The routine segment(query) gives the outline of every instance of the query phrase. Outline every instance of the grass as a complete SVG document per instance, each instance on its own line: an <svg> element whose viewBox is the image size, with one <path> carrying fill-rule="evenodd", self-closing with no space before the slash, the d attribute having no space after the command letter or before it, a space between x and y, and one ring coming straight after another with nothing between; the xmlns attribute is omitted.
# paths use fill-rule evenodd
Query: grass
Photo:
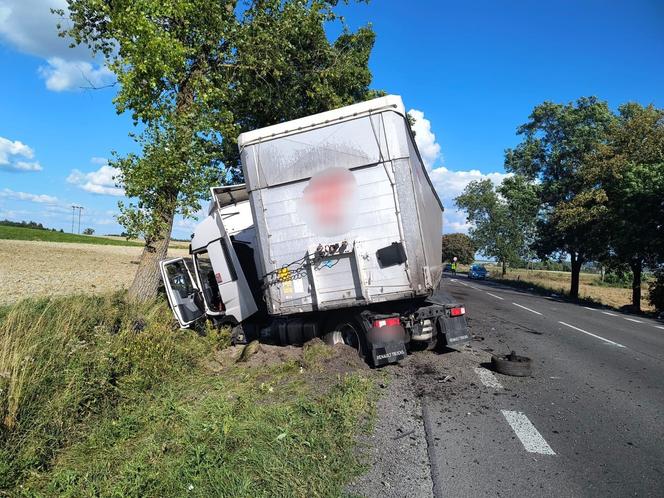
<svg viewBox="0 0 664 498"><path fill-rule="evenodd" d="M57 232L48 230L8 226L0 225L0 239L37 241L54 242L77 243L125 246L143 246L142 242L127 240L120 238L112 238L82 235Z"/></svg>
<svg viewBox="0 0 664 498"><path fill-rule="evenodd" d="M112 295L29 300L0 309L0 495L47 496L324 496L341 494L343 485L362 470L353 442L360 431L369 427L375 390L372 378L362 373L324 375L316 370L320 358L330 354L326 345L305 349L301 361L291 361L259 367L233 363L222 370L207 368L212 355L227 345L228 336L211 329L201 335L193 331L175 329L164 302L131 305L120 292Z"/></svg>

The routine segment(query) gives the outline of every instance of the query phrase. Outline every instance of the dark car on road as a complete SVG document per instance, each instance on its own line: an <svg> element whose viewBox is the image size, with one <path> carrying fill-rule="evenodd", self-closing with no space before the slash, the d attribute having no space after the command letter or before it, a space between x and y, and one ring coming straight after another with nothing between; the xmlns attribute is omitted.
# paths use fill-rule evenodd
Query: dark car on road
<svg viewBox="0 0 664 498"><path fill-rule="evenodd" d="M472 265L468 273L468 279L486 279L488 273L486 269L483 265L476 264Z"/></svg>

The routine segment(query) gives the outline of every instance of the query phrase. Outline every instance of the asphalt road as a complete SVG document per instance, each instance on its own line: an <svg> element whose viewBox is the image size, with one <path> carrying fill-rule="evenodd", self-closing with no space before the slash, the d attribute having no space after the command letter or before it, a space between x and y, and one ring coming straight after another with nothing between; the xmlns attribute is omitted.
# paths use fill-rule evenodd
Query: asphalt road
<svg viewBox="0 0 664 498"><path fill-rule="evenodd" d="M410 369L415 395L420 397L434 496L664 496L664 323L603 309L587 308L552 298L542 297L488 282L472 281L460 276L445 279L446 291L465 304L473 342L459 351L444 354L420 353L409 356L406 368ZM487 368L491 353L506 353L512 350L535 360L533 377L522 378L499 375Z"/></svg>

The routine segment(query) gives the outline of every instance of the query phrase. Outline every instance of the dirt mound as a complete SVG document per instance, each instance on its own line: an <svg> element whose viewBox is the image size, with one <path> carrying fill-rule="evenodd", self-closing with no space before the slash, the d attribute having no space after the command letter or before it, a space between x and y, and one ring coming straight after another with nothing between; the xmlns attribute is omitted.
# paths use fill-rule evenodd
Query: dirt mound
<svg viewBox="0 0 664 498"><path fill-rule="evenodd" d="M277 365L291 361L297 362L304 370L321 371L328 373L342 374L359 370L365 370L369 368L354 348L344 345L329 346L316 337L301 347L297 346L279 346L260 343L259 347L252 346L250 356L245 353L243 358L243 352L249 345L232 346L215 352L213 356L208 362L207 366L211 371L219 372L233 365L242 365L248 368L257 368Z"/></svg>

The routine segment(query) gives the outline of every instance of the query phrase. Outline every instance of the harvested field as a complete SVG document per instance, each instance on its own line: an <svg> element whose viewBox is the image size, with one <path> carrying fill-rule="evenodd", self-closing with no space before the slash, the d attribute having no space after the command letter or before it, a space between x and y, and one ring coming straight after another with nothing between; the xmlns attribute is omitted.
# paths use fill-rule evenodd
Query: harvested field
<svg viewBox="0 0 664 498"><path fill-rule="evenodd" d="M64 295L80 293L100 293L128 287L132 281L142 249L141 247L17 240L0 240L0 279L3 283L0 293L0 305L10 304L26 297L52 295ZM187 254L187 248L171 248L169 256L183 256Z"/></svg>
<svg viewBox="0 0 664 498"><path fill-rule="evenodd" d="M587 298L608 306L619 308L630 304L632 292L630 288L599 285L599 278L598 274L580 273L579 297ZM536 270L510 269L505 277L505 280L517 280L530 283L565 296L569 291L571 274L567 272ZM647 282L643 282L642 287L642 301L641 308L645 311L654 311L653 307L649 305L648 300L649 291ZM502 279L500 268L487 266L493 279Z"/></svg>

